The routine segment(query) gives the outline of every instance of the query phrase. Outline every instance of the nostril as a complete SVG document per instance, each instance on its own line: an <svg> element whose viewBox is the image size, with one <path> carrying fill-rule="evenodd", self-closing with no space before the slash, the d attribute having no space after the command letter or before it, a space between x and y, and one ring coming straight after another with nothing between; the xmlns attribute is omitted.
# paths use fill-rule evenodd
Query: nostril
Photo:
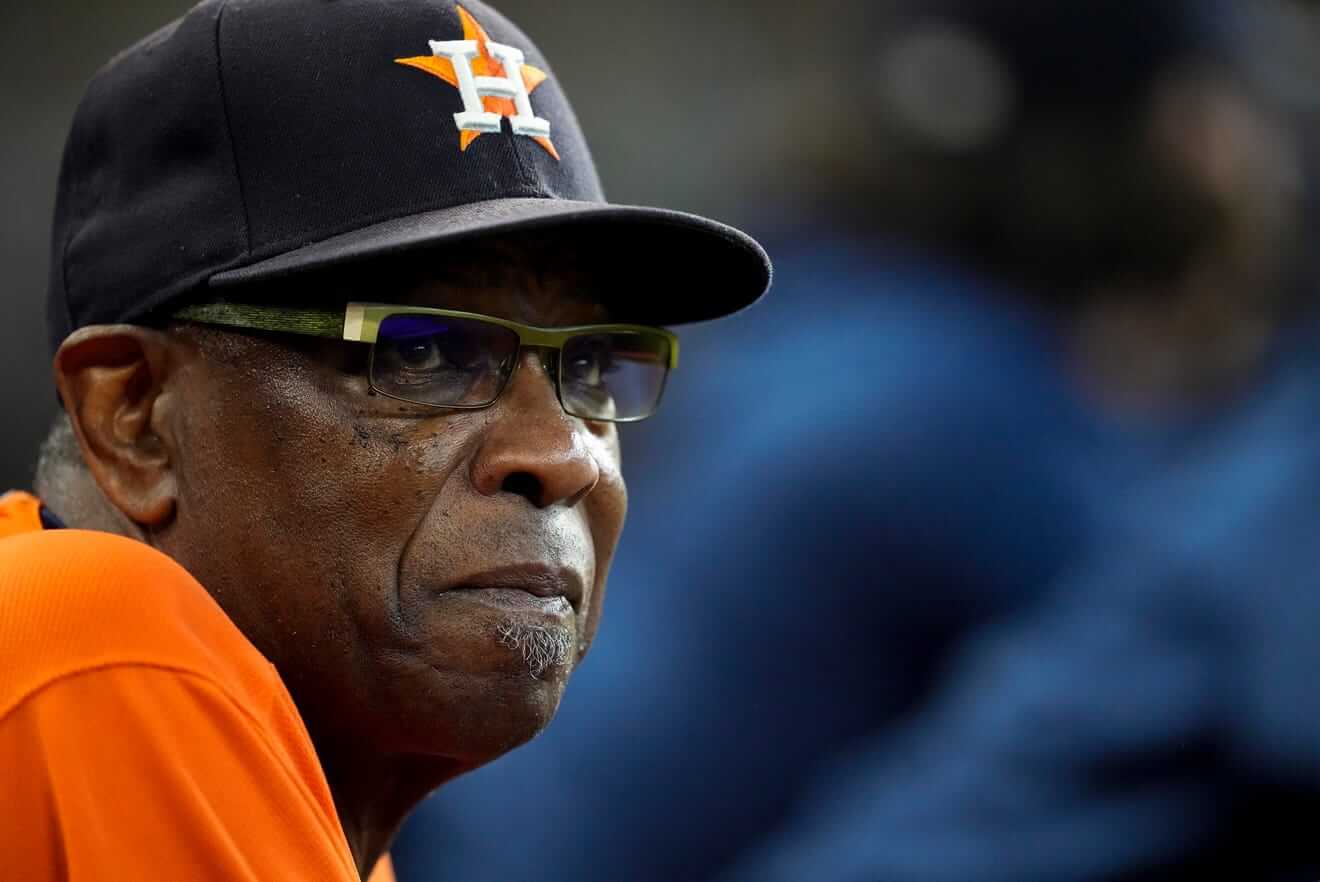
<svg viewBox="0 0 1320 882"><path fill-rule="evenodd" d="M540 506L544 491L543 483L529 472L519 471L508 475L501 484L501 491L516 494L525 498L535 505Z"/></svg>

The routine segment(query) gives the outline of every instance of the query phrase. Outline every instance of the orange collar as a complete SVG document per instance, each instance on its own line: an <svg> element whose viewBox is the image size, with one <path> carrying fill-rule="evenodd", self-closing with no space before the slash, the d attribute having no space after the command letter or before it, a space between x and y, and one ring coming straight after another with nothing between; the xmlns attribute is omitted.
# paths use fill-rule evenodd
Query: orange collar
<svg viewBox="0 0 1320 882"><path fill-rule="evenodd" d="M28 493L17 491L0 496L0 538L42 530L41 510L42 506L40 500Z"/></svg>

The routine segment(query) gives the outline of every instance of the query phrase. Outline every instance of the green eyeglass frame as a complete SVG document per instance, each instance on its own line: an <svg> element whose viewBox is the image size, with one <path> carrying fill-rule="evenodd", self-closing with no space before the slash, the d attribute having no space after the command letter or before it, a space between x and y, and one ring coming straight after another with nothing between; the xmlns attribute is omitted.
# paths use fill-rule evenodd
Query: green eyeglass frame
<svg viewBox="0 0 1320 882"><path fill-rule="evenodd" d="M209 325L292 334L373 345L371 386L375 393L431 408L447 410L479 410L491 406L505 390L516 368L516 362L500 380L498 387L489 400L474 404L440 404L406 396L378 387L375 377L375 345L379 342L382 325L389 319L401 316L424 316L464 320L506 329L517 334L519 348L537 348L555 351L560 362L553 381L562 406L569 414L592 420L624 423L644 420L654 412L662 396L669 371L677 368L679 361L679 339L672 332L658 327L628 324L605 324L555 328L544 328L475 313L434 308L351 302L341 311L218 301L191 305L171 313L173 319ZM593 337L601 335L637 336L647 339L663 350L665 373L648 408L638 414L615 416L581 413L566 400L562 383L564 348L576 338Z"/></svg>

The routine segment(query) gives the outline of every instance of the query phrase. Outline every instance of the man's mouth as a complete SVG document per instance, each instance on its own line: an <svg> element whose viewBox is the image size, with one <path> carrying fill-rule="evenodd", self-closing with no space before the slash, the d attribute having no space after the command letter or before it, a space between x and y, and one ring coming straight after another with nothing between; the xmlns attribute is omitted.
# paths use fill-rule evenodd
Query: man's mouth
<svg viewBox="0 0 1320 882"><path fill-rule="evenodd" d="M480 621L491 628L489 633L533 679L541 679L551 670L571 667L578 644L578 631L584 622L578 617L584 613L587 579L575 569L538 562L492 568L455 577L433 589L432 595L448 614Z"/></svg>
<svg viewBox="0 0 1320 882"><path fill-rule="evenodd" d="M471 592L484 602L517 610L538 611L561 615L580 610L585 592L584 580L574 570L537 563L497 568L459 578L443 589L441 593L460 592Z"/></svg>
<svg viewBox="0 0 1320 882"><path fill-rule="evenodd" d="M450 597L466 596L478 603L512 613L532 613L554 618L567 618L573 616L574 610L567 598L561 595L542 597L520 588L490 588L461 585L442 593Z"/></svg>

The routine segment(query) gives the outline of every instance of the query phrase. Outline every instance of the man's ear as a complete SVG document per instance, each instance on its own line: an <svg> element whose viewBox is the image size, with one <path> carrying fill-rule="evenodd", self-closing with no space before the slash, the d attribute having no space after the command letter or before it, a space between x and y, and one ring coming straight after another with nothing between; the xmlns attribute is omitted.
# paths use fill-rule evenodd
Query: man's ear
<svg viewBox="0 0 1320 882"><path fill-rule="evenodd" d="M109 502L133 522L147 528L162 526L173 517L177 496L177 484L173 466L173 446L168 427L168 396L164 393L171 366L170 340L159 331L131 325L106 325L81 328L64 341L54 360L55 382L92 475Z"/></svg>

